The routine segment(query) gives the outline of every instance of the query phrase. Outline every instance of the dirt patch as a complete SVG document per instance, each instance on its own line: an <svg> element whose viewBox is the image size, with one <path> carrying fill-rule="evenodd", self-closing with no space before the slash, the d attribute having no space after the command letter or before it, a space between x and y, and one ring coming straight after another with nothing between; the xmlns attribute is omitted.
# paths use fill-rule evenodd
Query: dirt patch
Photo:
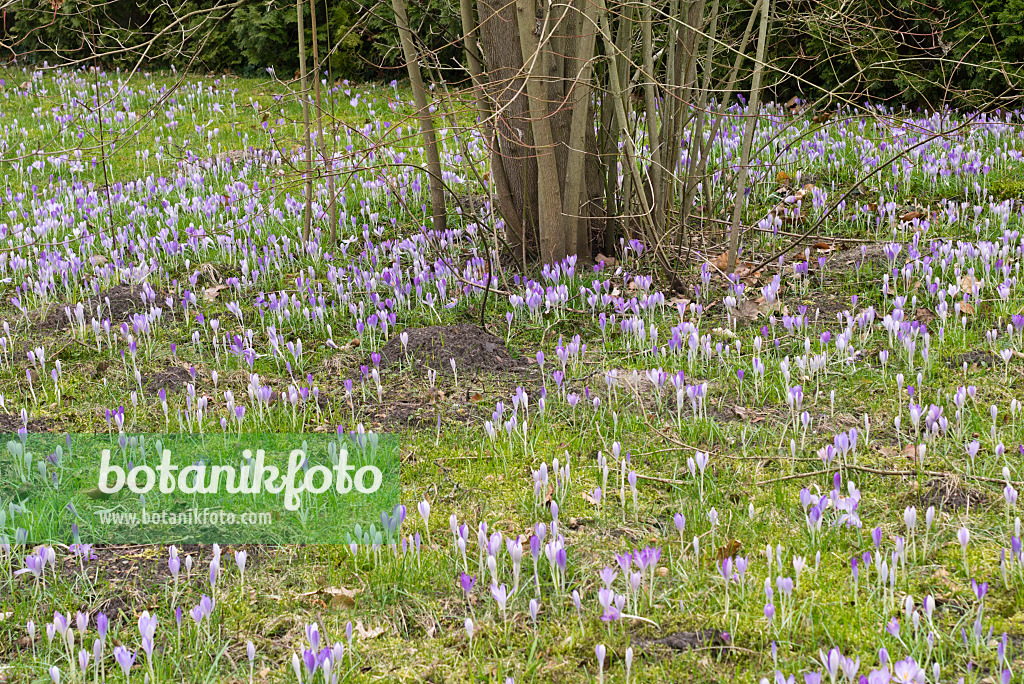
<svg viewBox="0 0 1024 684"><path fill-rule="evenodd" d="M174 392L182 390L191 380L191 375L189 371L180 367L170 366L149 376L143 376L142 380L143 388L151 394L156 395L162 388L168 392Z"/></svg>
<svg viewBox="0 0 1024 684"><path fill-rule="evenodd" d="M464 425L481 416L477 404L457 394L449 397L443 390L428 390L424 395L406 394L396 397L385 396L385 401L380 408L370 419L387 431L400 431L408 429L422 429L437 430L439 421L444 425L459 424Z"/></svg>
<svg viewBox="0 0 1024 684"><path fill-rule="evenodd" d="M805 313L812 325L816 325L826 328L838 326L837 316L850 310L851 304L849 298L840 298L831 293L812 288L809 292L797 301L789 303L790 314L797 314L806 306Z"/></svg>
<svg viewBox="0 0 1024 684"><path fill-rule="evenodd" d="M15 435L24 425L20 416L12 414L0 414L0 435ZM30 418L27 427L28 434L43 432L50 432L54 431L55 421L50 418Z"/></svg>
<svg viewBox="0 0 1024 684"><path fill-rule="evenodd" d="M438 419L436 407L425 405L421 402L408 402L400 401L392 406L383 419L383 426L389 429L424 428L436 428Z"/></svg>
<svg viewBox="0 0 1024 684"><path fill-rule="evenodd" d="M87 324L96 314L97 306L101 309L100 321L109 317L112 324L118 324L130 320L131 316L148 310L148 305L144 303L142 286L117 285L83 302ZM55 304L51 306L42 318L39 324L43 330L54 331L63 331L69 328L70 324L64 305ZM164 297L158 291L157 296L157 304L162 306ZM75 303L71 308L74 316Z"/></svg>
<svg viewBox="0 0 1024 684"><path fill-rule="evenodd" d="M456 372L460 375L484 372L514 372L520 369L520 363L505 346L502 340L475 325L469 323L446 326L434 326L406 329L407 344L403 345L400 334L395 336L381 349L381 368L404 366L410 362L415 369L425 372L427 368L437 371L441 375L452 375L451 359L455 360Z"/></svg>
<svg viewBox="0 0 1024 684"><path fill-rule="evenodd" d="M964 509L968 507L983 506L988 500L988 496L983 492L966 487L952 479L944 479L936 478L929 481L924 485L921 496L922 506L926 508L933 505L937 510L947 509L953 511Z"/></svg>
<svg viewBox="0 0 1024 684"><path fill-rule="evenodd" d="M695 631L674 632L658 639L648 640L637 639L635 643L641 648L646 650L652 647L676 651L705 650L723 650L729 648L730 638L727 633L714 629L707 628Z"/></svg>
<svg viewBox="0 0 1024 684"><path fill-rule="evenodd" d="M1002 359L994 354L985 350L977 349L954 356L946 360L947 366L955 370L962 369L965 362L969 369L976 369L979 367L987 367L991 368L1003 365Z"/></svg>

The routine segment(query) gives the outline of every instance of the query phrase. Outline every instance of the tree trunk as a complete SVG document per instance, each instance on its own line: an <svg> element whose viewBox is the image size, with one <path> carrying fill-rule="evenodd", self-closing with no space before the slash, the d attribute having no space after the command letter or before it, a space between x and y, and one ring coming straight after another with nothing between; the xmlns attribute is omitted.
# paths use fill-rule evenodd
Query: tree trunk
<svg viewBox="0 0 1024 684"><path fill-rule="evenodd" d="M409 25L404 0L392 0L392 7L395 15L414 98L424 144L429 191L434 231L442 231L446 229L446 208L440 161L433 120L428 108L427 93L422 77L420 62Z"/></svg>
<svg viewBox="0 0 1024 684"><path fill-rule="evenodd" d="M568 255L568 242L565 224L562 220L562 207L560 181L555 154L555 147L547 103L549 95L540 76L545 70L545 53L542 43L549 35L548 14L542 23L536 14L536 0L517 0L518 31L524 64L524 74L533 135L535 143L535 157L538 169L537 178L537 199L541 258L546 263L555 263Z"/></svg>
<svg viewBox="0 0 1024 684"><path fill-rule="evenodd" d="M332 245L337 242L337 229L338 223L333 166L333 158L329 161L324 140L324 127L323 123L324 113L322 102L320 84L320 77L321 63L319 58L317 25L316 16L316 0L310 0L311 14L311 26L313 46L313 58L315 67L314 76L314 88L317 128L317 147L320 153L327 179L329 227L329 239Z"/></svg>
<svg viewBox="0 0 1024 684"><path fill-rule="evenodd" d="M603 196L596 139L591 123L596 116L591 105L594 20L584 19L591 0L558 0L538 19L535 0L520 0L518 5L500 0L476 0L480 22L481 58L485 63L487 106L498 142L492 151L492 174L510 243L550 263L573 253L589 258L591 228L600 235L605 222L575 220L577 216L603 215L598 207ZM573 129L576 110L583 107L582 119Z"/></svg>
<svg viewBox="0 0 1024 684"><path fill-rule="evenodd" d="M770 0L763 0L761 18L752 83L742 147L740 163L737 175L736 194L730 228L728 262L728 267L730 274L735 270L738 253L741 220L746 198L745 194L750 154L753 138L755 134L760 105L761 80L770 7Z"/></svg>
<svg viewBox="0 0 1024 684"><path fill-rule="evenodd" d="M300 76L300 83L302 102L304 144L305 150L305 180L304 185L305 199L303 215L302 234L303 247L305 247L310 239L311 227L312 198L313 186L311 124L307 83L304 20L304 0L297 0L297 23L299 46Z"/></svg>

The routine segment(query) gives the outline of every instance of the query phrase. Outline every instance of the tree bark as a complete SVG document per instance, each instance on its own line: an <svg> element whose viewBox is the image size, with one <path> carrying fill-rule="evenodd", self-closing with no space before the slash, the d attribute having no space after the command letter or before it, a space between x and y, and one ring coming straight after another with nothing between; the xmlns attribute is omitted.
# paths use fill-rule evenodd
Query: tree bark
<svg viewBox="0 0 1024 684"><path fill-rule="evenodd" d="M304 0L296 0L297 8L297 24L299 45L300 83L302 102L303 124L305 155L305 181L304 185L305 199L303 214L302 239L305 248L310 238L311 228L312 197L313 187L311 123L307 82L305 40L304 25Z"/></svg>
<svg viewBox="0 0 1024 684"><path fill-rule="evenodd" d="M419 58L408 21L404 0L392 0L392 7L395 15L411 85L424 145L426 167L428 174L428 184L431 206L433 227L435 231L445 231L447 223L447 216L440 161L433 119L429 111L426 91L421 72Z"/></svg>
<svg viewBox="0 0 1024 684"><path fill-rule="evenodd" d="M565 177L566 187L563 199L563 212L568 231L569 243L575 245L570 251L578 255L590 256L590 239L588 225L582 216L589 197L584 197L583 189L588 185L584 165L587 140L587 127L590 112L592 61L595 41L596 5L592 0L582 0L583 12L579 17L579 38L576 42L577 49L572 60L575 77L567 82L567 99L572 112L567 154Z"/></svg>
<svg viewBox="0 0 1024 684"><path fill-rule="evenodd" d="M745 204L745 194L750 153L759 113L760 94L767 29L770 7L770 0L762 0L761 18L752 83L742 147L740 165L737 175L736 190L729 239L728 269L731 274L735 270L739 246L740 222Z"/></svg>
<svg viewBox="0 0 1024 684"><path fill-rule="evenodd" d="M547 104L549 93L539 75L545 73L544 53L541 43L546 40L548 16L540 24L537 16L535 0L517 0L518 32L524 64L524 75L538 170L537 177L537 196L541 258L546 263L555 263L568 255L568 237L562 218L562 196L555 152L555 147ZM537 30L539 25L540 37Z"/></svg>
<svg viewBox="0 0 1024 684"><path fill-rule="evenodd" d="M323 123L324 111L322 104L320 84L320 77L321 63L319 58L317 25L316 16L316 0L310 0L311 14L311 26L313 45L313 58L315 67L314 76L314 94L315 98L317 129L317 147L320 153L327 179L329 227L329 237L331 244L335 244L337 240L337 230L338 222L333 165L333 154L331 162L328 160L327 151L324 141L324 127Z"/></svg>

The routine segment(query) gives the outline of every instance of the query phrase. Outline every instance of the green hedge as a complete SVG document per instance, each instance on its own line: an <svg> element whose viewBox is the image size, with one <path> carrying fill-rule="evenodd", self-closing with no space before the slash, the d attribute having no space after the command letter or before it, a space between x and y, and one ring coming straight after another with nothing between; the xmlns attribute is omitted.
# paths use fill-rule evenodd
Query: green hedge
<svg viewBox="0 0 1024 684"><path fill-rule="evenodd" d="M76 60L90 62L95 49L104 67L131 68L145 54L144 68L190 67L199 70L259 73L272 66L282 78L288 78L298 69L296 3L285 0L245 0L228 10L217 10L215 0L187 0L172 7L160 0L106 3L90 10L90 3L79 0L66 0L57 8L37 0L18 0L8 7L4 40L21 58L32 63ZM331 44L336 46L328 63L333 78L361 79L399 77L404 73L389 3L377 3L370 0L327 0L316 3L320 56L326 55ZM428 0L410 4L410 20L446 66L454 65L457 52L451 45L458 35L458 5L447 0ZM304 5L308 55L313 54L309 3Z"/></svg>
<svg viewBox="0 0 1024 684"><path fill-rule="evenodd" d="M854 101L883 100L915 106L933 106L946 102L979 106L1005 103L997 98L1018 93L1024 83L1020 66L1024 61L1024 0L776 0L769 57L787 73L774 72L768 82L775 98L783 101L794 95L815 99L823 90L838 89ZM82 0L66 0L58 6L38 0L15 0L7 9L4 41L26 61L89 60L96 46L104 67L131 67L145 51L147 69L171 67L258 74L272 66L283 79L291 77L297 68L296 4L288 0L245 0L229 10L208 11L218 4L213 0L185 0L179 3L150 0L99 3L95 10ZM380 79L404 78L402 60L388 0L318 0L317 15L321 56L336 42L328 67L333 78ZM459 9L457 0L409 0L410 22L449 76L460 80ZM738 34L749 15L751 0L722 0L728 32ZM307 46L312 41L306 4Z"/></svg>

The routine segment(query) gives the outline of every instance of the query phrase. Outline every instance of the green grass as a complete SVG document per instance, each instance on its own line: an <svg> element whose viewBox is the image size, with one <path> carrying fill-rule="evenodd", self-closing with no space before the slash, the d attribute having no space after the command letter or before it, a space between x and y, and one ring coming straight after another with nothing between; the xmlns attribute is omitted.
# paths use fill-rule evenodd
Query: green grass
<svg viewBox="0 0 1024 684"><path fill-rule="evenodd" d="M143 336L138 359L122 359L123 339L80 335L37 324L44 305L73 305L90 294L76 284L68 293L23 294L30 321L8 306L13 350L0 366L0 389L10 412L26 406L37 425L63 432L107 432L104 409L124 406L128 432L160 431L186 406L185 391L170 392L168 420L154 394L136 381L170 367L196 368L196 390L212 398L207 432L216 433L226 390L247 404L250 372L279 390L310 375L326 402L321 410L275 406L257 426L262 433L333 432L337 424L400 433L402 502L409 507L403 534L423 536L421 553L340 545L268 546L246 538L249 559L243 583L226 545L214 616L196 628L187 612L207 592L210 547L183 547L197 564L175 584L163 545L100 549L88 562L58 550L58 566L37 588L30 575L0 574L0 680L39 681L54 663L71 678L62 647L48 644L42 625L56 612L105 611L111 618L111 637L136 649L141 611L160 616L155 681L248 681L245 641L256 643L255 680L292 681L291 654L303 649L306 624L317 622L326 641L345 641L346 624L359 624L339 678L357 681L597 681L596 644L608 647L607 681L623 681L625 648L637 651L630 681L755 681L778 668L789 675L820 669L819 650L834 646L862 660L861 673L877 666L877 649L942 664L943 680L981 681L997 657L993 643L962 645L961 628L970 632L978 609L969 580L990 582L984 603L985 633L1024 635L1021 572L1004 588L997 561L1014 528L1002 499L1002 467L1020 482L1021 416L1010 417L1009 400L1023 396L1020 359L963 369L952 361L964 353L993 350L985 334L1021 311L1021 286L1004 305L988 289L965 325L951 321L939 343L936 321L920 402L941 404L955 426L949 395L966 383L978 388L963 414L962 435L930 442L923 463L908 458L904 446L918 442L894 381L897 372L918 383L895 346L884 371L877 353L891 346L883 329L853 342L862 355L851 365L835 358L814 377L803 377L794 360L827 329L837 336L835 316L823 316L802 333L762 319L733 333L722 310L723 282L714 279L699 330L730 354L656 356L615 324L602 331L590 313L560 312L532 322L520 310L510 332L505 323L509 297L491 296L484 319L524 362L520 373L440 374L434 387L423 374L393 367L381 373L381 398L371 380L360 390L359 367L384 342L367 334L359 344L353 318L341 310L324 321L278 320L278 330L306 346L292 373L270 353L254 307L258 291L302 293L301 277L326 285L328 263L358 263L362 232L354 228L348 257L293 254L254 288L222 290L208 301L203 290L241 271L238 257L206 247L191 255L162 255L154 279L167 292L195 291L199 300L186 319L180 310ZM136 159L134 149L156 149L172 134L174 147L203 158L243 145L289 149L296 144L297 105L267 80L189 78L174 95L182 106L179 129L145 127L108 158L111 182L171 173L173 162ZM558 508L569 559L562 590L556 589L547 558L539 557L540 611L535 630L528 605L536 593L529 549L523 561L521 588L503 615L489 595L488 568L477 563L477 525L513 538L552 521L550 506L536 504L531 472L554 459L571 463L572 480ZM781 299L788 312L832 306L889 312L893 298L880 292L885 260L856 267L857 247L837 254L806 290L784 273ZM861 431L857 453L842 466L843 490L853 481L862 494L860 530L835 525L831 508L820 533L811 535L799 497L802 488L827 496L836 467L823 468L816 451L853 426ZM662 549L652 590L623 611L640 618L600 621L598 573L620 554L649 546ZM918 529L891 597L865 567L854 599L849 559L874 548L870 531L882 527L885 553L890 555L907 506L917 507ZM654 367L685 372L688 384L708 382L707 419L676 412L671 382L660 399L643 373ZM482 427L499 400L508 406L518 385L531 397L527 437L490 439ZM456 306L403 310L396 329L478 321L479 297L459 294ZM567 405L552 381L558 341L579 334L588 349L566 370L566 390L601 398L600 408ZM359 200L386 214L381 239L416 232L415 220L360 188L354 179L345 206L363 221ZM223 348L214 351L208 327L194 322L198 311L236 335L254 327L260 353L251 366ZM844 215L825 226L841 236L907 242L915 229ZM604 482L596 461L617 443L639 477L636 506L613 461L601 506L585 497ZM813 421L808 431L793 429L779 362L788 355ZM63 363L60 398L47 376L28 387L26 351L40 346ZM0 107L4 125L28 126L33 108L47 111L62 97L53 91ZM466 570L478 580L468 601L458 584L463 562L447 526L451 514L470 528ZM903 204L927 191L974 194L966 178L943 179L936 187L920 176L893 200ZM916 634L902 613L908 595L919 611L925 595L935 596L934 647L926 645L927 618ZM653 642L669 634L727 632L729 640L680 651ZM643 314L664 346L681 317L671 304ZM776 617L770 625L764 615L768 545L782 545L783 568L771 565ZM743 556L750 561L745 580L725 591L718 556ZM25 150L69 148L73 136L46 131L30 135ZM764 324L772 331L760 355L768 370L755 392L752 342ZM794 576L793 556L807 561L791 600L781 600L774 576ZM261 114L244 110L250 96L271 111L280 135L262 131ZM208 143L190 131L192 113L222 128ZM136 98L139 107L175 79L155 74ZM711 454L704 478L690 478L686 460L700 450ZM400 428L387 415L398 404L410 405L415 427ZM613 368L641 375L609 392L604 373ZM285 167L276 209L299 185L296 171ZM212 114L211 101L229 102L225 89L231 89L240 114ZM763 183L751 195L758 209L771 208L772 183ZM503 543L497 560L500 581L511 585L512 565ZM345 124L365 125L367 118L338 97ZM971 530L968 574L956 535L964 524ZM426 497L431 502L430 543L415 504ZM247 182L267 187L277 169L255 169ZM932 232L974 239L973 230L938 224ZM593 278L587 265L568 284L573 295ZM458 245L430 247L430 256L467 256ZM60 509L64 489L29 510ZM9 143L2 164L13 175L19 148ZM926 284L916 279L898 293L922 298ZM972 437L982 444L972 467L963 448ZM204 263L221 273L186 284ZM539 349L546 355L544 382L531 361ZM929 504L939 510L926 538L923 519ZM376 94L384 110L390 88L352 88ZM675 513L686 515L685 544L674 527ZM102 169L86 169L79 178L102 184ZM237 300L246 321L239 325L226 307ZM1002 230L994 220L980 237L998 240ZM549 393L543 419L535 412L542 387ZM5 481L0 496L6 508L17 488ZM789 165L812 172L818 167L795 155ZM352 403L345 399L344 379L357 378ZM903 644L883 629L896 616ZM180 643L172 612L184 606ZM573 607L572 590L584 596L582 618ZM877 192L891 197L893 178L883 178ZM38 625L34 648L24 626L31 619ZM96 282L116 283L117 273L96 273ZM189 216L210 230L222 220ZM939 483L953 492L952 502L934 493ZM476 622L472 642L464 631L467 616ZM128 220L126 208L117 207L114 226ZM994 437L987 411L999 405ZM16 281L4 284L4 301L15 295ZM104 197L99 195L97 224L104 225ZM762 252L786 242L767 236ZM642 261L625 264L633 272L651 268ZM293 230L297 219L289 215L278 227ZM636 294L620 274L614 286ZM229 173L209 172L222 186ZM1020 168L1007 162L1002 178ZM501 286L514 292L510 272ZM141 682L143 664L130 677Z"/></svg>

